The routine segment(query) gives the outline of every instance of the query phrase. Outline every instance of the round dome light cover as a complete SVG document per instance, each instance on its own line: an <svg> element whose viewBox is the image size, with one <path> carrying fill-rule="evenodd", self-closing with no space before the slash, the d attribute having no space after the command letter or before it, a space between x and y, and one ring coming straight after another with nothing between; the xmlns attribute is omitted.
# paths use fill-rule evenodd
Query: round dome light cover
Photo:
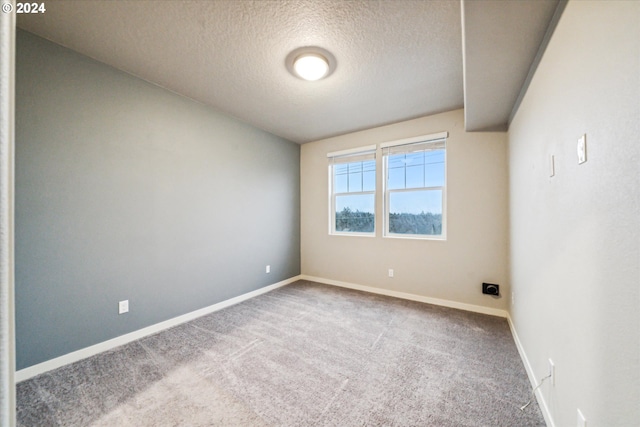
<svg viewBox="0 0 640 427"><path fill-rule="evenodd" d="M296 49L289 54L285 60L285 64L290 73L299 78L308 81L315 81L323 79L332 74L336 67L336 61L334 56L329 52L323 48L312 46L309 46Z"/></svg>
<svg viewBox="0 0 640 427"><path fill-rule="evenodd" d="M315 81L324 77L327 73L329 69L328 61L322 56L314 53L308 53L298 56L294 61L293 68L297 75L302 78L309 81Z"/></svg>

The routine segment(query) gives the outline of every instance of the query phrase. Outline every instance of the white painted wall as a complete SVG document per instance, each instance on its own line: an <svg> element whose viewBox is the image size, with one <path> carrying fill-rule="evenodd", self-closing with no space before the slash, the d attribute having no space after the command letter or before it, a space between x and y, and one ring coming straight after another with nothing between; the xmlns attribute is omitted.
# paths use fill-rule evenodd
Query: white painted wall
<svg viewBox="0 0 640 427"><path fill-rule="evenodd" d="M449 112L309 143L301 147L301 238L302 274L377 288L469 304L501 309L506 308L506 297L496 299L481 293L481 283L485 281L502 284L502 295L508 295L507 270L508 237L507 164L506 133L468 133L464 131L463 110ZM329 235L328 162L326 154L330 152L432 133L448 130L447 153L448 212L447 241L382 238L382 191L377 192L376 238ZM382 187L380 149L378 149L377 184L379 191ZM390 279L387 273L390 268L394 269L395 277Z"/></svg>
<svg viewBox="0 0 640 427"><path fill-rule="evenodd" d="M640 23L640 1L571 1L563 14L509 131L511 246L511 282L515 300L510 309L514 325L528 359L538 380L548 373L547 359L552 357L556 366L556 382L554 388L547 383L540 389L555 426L575 426L578 407L586 417L589 426L635 426L640 424ZM577 165L576 147L578 136L587 133L588 162ZM556 176L549 178L548 157L555 154Z"/></svg>

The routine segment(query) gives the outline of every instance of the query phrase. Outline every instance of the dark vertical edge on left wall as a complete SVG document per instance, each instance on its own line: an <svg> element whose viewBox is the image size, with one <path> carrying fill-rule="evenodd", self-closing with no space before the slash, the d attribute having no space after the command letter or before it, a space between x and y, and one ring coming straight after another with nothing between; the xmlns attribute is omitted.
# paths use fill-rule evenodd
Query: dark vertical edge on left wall
<svg viewBox="0 0 640 427"><path fill-rule="evenodd" d="M15 410L16 405L15 394L15 381L14 377L15 367L14 312L14 267L13 224L14 164L14 149L15 47L15 14L11 12L0 14L0 206L0 425L11 427L16 425ZM15 8L15 0L3 1L3 7Z"/></svg>

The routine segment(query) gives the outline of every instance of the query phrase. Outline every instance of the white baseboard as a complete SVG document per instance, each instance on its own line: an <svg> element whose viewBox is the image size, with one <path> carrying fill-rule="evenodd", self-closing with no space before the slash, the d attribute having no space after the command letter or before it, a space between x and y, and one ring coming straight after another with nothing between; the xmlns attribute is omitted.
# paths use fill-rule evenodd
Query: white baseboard
<svg viewBox="0 0 640 427"><path fill-rule="evenodd" d="M59 357L29 367L15 372L15 382L20 382L44 373L86 358L131 342L183 323L242 302L294 282L300 280L302 276L295 276L293 277L259 289L212 305L135 331Z"/></svg>
<svg viewBox="0 0 640 427"><path fill-rule="evenodd" d="M334 280L305 275L304 274L298 277L305 280L332 285L377 294L426 303L473 312L497 316L506 318L507 314L506 310L498 309L487 307L463 303L449 300L440 299L407 293L390 290Z"/></svg>
<svg viewBox="0 0 640 427"><path fill-rule="evenodd" d="M530 382L533 390L538 384L535 374L523 347L509 313L507 311L507 320L518 351L526 370ZM535 395L546 423L548 427L555 427L555 425L548 406L541 389L538 389Z"/></svg>

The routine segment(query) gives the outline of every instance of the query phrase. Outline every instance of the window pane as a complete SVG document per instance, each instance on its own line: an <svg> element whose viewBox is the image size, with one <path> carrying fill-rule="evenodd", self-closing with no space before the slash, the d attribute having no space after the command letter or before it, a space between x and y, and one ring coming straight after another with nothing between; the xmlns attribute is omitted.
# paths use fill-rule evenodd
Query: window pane
<svg viewBox="0 0 640 427"><path fill-rule="evenodd" d="M369 161L363 161L333 165L334 181L334 185L333 192L336 194L354 192L371 191L375 191L376 181L375 175L376 167L376 163L374 159Z"/></svg>
<svg viewBox="0 0 640 427"><path fill-rule="evenodd" d="M335 205L335 232L361 232L370 233L374 232L375 218L374 212L375 206L375 197L372 193L365 195L352 195L336 196Z"/></svg>
<svg viewBox="0 0 640 427"><path fill-rule="evenodd" d="M419 165L411 166L407 165L406 172L406 188L411 188L424 187L424 165Z"/></svg>
<svg viewBox="0 0 640 427"><path fill-rule="evenodd" d="M370 160L372 161L367 161L363 162L363 191L375 191L375 184L376 186L375 177L375 171L376 167L375 160Z"/></svg>
<svg viewBox="0 0 640 427"><path fill-rule="evenodd" d="M334 173L337 174L347 174L348 172L348 164L342 163L337 163L339 164L334 164L333 169L334 167Z"/></svg>
<svg viewBox="0 0 640 427"><path fill-rule="evenodd" d="M388 168L388 180L387 185L388 189L400 189L405 188L405 169L403 164L401 167Z"/></svg>
<svg viewBox="0 0 640 427"><path fill-rule="evenodd" d="M355 162L351 163L348 163L349 172L350 174L354 173L358 173L362 172L362 162Z"/></svg>
<svg viewBox="0 0 640 427"><path fill-rule="evenodd" d="M336 174L335 177L335 185L334 192L337 193L344 193L348 191L348 179L346 174Z"/></svg>
<svg viewBox="0 0 640 427"><path fill-rule="evenodd" d="M373 171L367 171L363 173L363 191L375 191L375 170Z"/></svg>
<svg viewBox="0 0 640 427"><path fill-rule="evenodd" d="M388 177L387 186L389 190L408 188L433 187L445 185L445 150L435 150L431 151L392 155L388 157Z"/></svg>
<svg viewBox="0 0 640 427"><path fill-rule="evenodd" d="M445 182L445 155L444 150L436 150L426 153L426 181L425 186L431 187L434 186L444 186Z"/></svg>
<svg viewBox="0 0 640 427"><path fill-rule="evenodd" d="M395 154L397 155L392 155L388 156L388 165L389 169L400 168L404 168L405 162L405 154Z"/></svg>
<svg viewBox="0 0 640 427"><path fill-rule="evenodd" d="M442 235L442 190L418 190L416 191L389 192L389 232L397 234L430 235Z"/></svg>
<svg viewBox="0 0 640 427"><path fill-rule="evenodd" d="M362 162L363 164L363 171L367 172L368 171L375 171L376 165L375 160L369 160L371 161L366 161Z"/></svg>
<svg viewBox="0 0 640 427"><path fill-rule="evenodd" d="M423 152L415 152L413 153L408 153L406 154L405 163L406 166L412 166L423 165L424 163L424 157L425 153Z"/></svg>
<svg viewBox="0 0 640 427"><path fill-rule="evenodd" d="M359 173L349 173L349 177L348 190L350 192L361 192L362 190L362 172L357 172Z"/></svg>

